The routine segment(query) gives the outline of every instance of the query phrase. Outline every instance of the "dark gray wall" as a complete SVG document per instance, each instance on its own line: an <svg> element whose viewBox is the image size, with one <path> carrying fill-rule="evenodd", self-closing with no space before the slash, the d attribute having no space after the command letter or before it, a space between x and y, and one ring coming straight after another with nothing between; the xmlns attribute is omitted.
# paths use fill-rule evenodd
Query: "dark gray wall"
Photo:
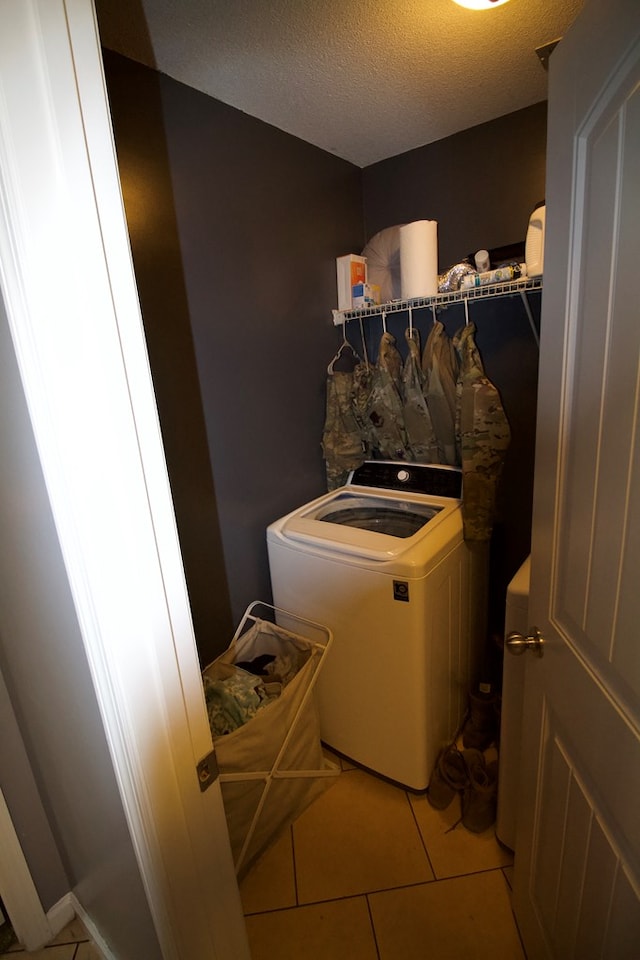
<svg viewBox="0 0 640 960"><path fill-rule="evenodd" d="M180 246L170 166L168 161L159 75L106 51L104 57L122 184L145 330L196 636L203 665L211 660L217 648L214 638L216 632L228 637L232 622L227 572L224 560L219 520L219 510L211 465L191 323L190 306L184 278L183 253Z"/></svg>
<svg viewBox="0 0 640 960"><path fill-rule="evenodd" d="M22 839L35 831L23 848L46 911L70 889L74 891L119 960L157 960L160 952L126 823L53 520L3 305L0 299L0 557L0 670L11 701L11 710L28 756L31 770L3 765L12 758L1 753L0 782ZM36 784L42 810L35 810L31 785ZM45 846L34 854L33 843L42 838ZM45 814L48 827L43 823L40 811Z"/></svg>
<svg viewBox="0 0 640 960"><path fill-rule="evenodd" d="M535 204L544 198L546 150L546 101L463 131L439 141L372 165L363 171L365 223L366 239L386 227L419 219L429 219L438 221L439 266L442 271L477 250L503 247L525 239L529 216Z"/></svg>
<svg viewBox="0 0 640 960"><path fill-rule="evenodd" d="M201 660L209 659L228 644L230 621L237 623L250 600L271 598L265 534L268 523L326 489L320 442L324 417L326 367L341 340L330 315L336 304L335 257L363 248L361 171L352 165L155 72L105 50L104 60L132 248Z"/></svg>

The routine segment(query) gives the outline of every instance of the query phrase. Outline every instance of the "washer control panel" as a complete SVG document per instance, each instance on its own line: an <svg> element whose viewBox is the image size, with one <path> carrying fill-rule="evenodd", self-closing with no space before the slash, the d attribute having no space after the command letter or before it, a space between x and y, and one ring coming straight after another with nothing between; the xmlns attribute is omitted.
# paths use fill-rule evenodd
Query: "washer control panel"
<svg viewBox="0 0 640 960"><path fill-rule="evenodd" d="M456 499L460 499L462 495L462 472L459 468L443 465L422 464L399 461L367 461L350 474L347 484L390 490L402 490L420 494Z"/></svg>

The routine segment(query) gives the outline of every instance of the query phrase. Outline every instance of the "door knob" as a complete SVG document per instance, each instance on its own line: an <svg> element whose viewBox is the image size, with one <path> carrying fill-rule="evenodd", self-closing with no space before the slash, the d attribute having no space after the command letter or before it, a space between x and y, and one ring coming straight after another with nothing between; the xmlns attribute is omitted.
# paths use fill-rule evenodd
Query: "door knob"
<svg viewBox="0 0 640 960"><path fill-rule="evenodd" d="M517 632L510 632L506 638L506 646L509 653L516 655L520 655L530 649L539 656L543 656L544 639L536 627L532 627L531 635L525 636Z"/></svg>

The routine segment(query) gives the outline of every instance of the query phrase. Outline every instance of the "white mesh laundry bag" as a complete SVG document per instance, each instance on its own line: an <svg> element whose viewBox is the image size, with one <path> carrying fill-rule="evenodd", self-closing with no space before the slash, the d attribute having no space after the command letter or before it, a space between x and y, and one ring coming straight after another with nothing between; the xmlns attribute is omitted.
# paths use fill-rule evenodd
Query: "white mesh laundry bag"
<svg viewBox="0 0 640 960"><path fill-rule="evenodd" d="M246 722L231 732L213 738L236 873L241 875L297 816L332 783L340 769L324 757L320 740L319 720L313 690L318 673L332 640L331 630L258 601L249 606L228 649L202 672L205 690L212 677L218 677L230 664L243 663L268 655L276 657L276 663L289 671L279 695L267 702Z"/></svg>

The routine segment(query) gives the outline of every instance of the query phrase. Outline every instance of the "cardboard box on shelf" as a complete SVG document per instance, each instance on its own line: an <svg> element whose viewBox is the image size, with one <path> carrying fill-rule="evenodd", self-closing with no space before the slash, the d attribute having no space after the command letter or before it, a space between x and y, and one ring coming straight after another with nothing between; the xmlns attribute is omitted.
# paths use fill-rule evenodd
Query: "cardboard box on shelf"
<svg viewBox="0 0 640 960"><path fill-rule="evenodd" d="M376 305L380 303L380 286L376 284L362 283L358 283L353 286L352 291L352 308L355 309Z"/></svg>
<svg viewBox="0 0 640 960"><path fill-rule="evenodd" d="M349 254L336 259L337 272L338 310L347 310L352 309L352 287L359 283L365 283L367 278L366 265L366 258L355 254Z"/></svg>

